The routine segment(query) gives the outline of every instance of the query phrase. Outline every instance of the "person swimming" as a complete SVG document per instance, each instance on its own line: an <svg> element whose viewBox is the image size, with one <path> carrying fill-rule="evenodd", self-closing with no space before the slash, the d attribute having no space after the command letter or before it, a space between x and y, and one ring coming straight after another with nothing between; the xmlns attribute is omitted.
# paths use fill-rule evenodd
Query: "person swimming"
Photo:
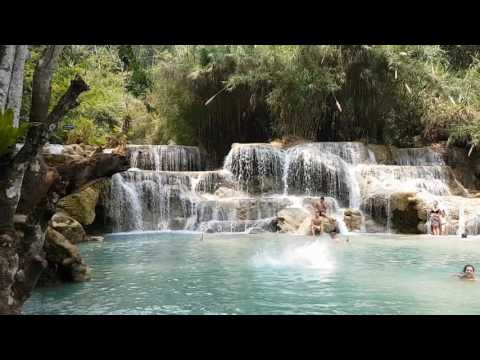
<svg viewBox="0 0 480 360"><path fill-rule="evenodd" d="M457 275L460 279L465 280L476 280L475 275L475 269L473 265L467 264L464 268L462 273L461 273Z"/></svg>

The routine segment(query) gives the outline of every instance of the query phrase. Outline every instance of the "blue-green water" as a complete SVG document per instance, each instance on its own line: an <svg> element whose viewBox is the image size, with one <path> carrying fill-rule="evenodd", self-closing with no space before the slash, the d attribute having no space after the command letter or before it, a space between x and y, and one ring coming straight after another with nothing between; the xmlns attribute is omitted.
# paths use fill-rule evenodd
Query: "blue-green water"
<svg viewBox="0 0 480 360"><path fill-rule="evenodd" d="M350 236L350 243L337 243L327 238L298 237L272 234L244 235L208 234L201 240L200 234L170 233L133 233L108 236L104 243L87 243L80 246L81 252L92 269L92 281L36 290L23 309L28 314L480 314L480 282L461 281L452 275L461 270L466 263L480 264L480 238L462 239L450 237L367 235Z"/></svg>

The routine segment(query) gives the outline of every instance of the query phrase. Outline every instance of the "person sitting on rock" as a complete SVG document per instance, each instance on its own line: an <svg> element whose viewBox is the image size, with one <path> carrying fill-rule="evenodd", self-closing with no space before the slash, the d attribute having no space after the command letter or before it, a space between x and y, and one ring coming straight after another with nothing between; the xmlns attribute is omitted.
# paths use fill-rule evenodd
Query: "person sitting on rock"
<svg viewBox="0 0 480 360"><path fill-rule="evenodd" d="M323 222L320 216L316 213L316 215L312 218L311 223L311 232L313 236L317 235L318 232L320 236L323 232Z"/></svg>
<svg viewBox="0 0 480 360"><path fill-rule="evenodd" d="M434 207L431 209L429 214L430 218L430 222L431 230L433 235L441 235L442 233L442 221L441 217L446 215L445 212L438 207L438 201L434 201L433 206Z"/></svg>
<svg viewBox="0 0 480 360"><path fill-rule="evenodd" d="M457 275L460 279L465 280L476 280L475 277L474 272L475 274L475 269L473 265L467 264L469 265L465 265L463 272Z"/></svg>

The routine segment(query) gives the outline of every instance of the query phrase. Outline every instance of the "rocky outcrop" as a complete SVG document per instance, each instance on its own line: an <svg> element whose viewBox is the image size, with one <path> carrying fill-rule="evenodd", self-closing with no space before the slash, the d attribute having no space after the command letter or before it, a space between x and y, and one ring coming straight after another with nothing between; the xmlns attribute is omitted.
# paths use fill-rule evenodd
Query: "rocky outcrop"
<svg viewBox="0 0 480 360"><path fill-rule="evenodd" d="M88 145L80 144L73 144L71 145L47 145L43 147L42 153L43 157L47 163L51 166L59 165L67 163L73 161L81 161L87 159L93 155L97 151L97 147Z"/></svg>
<svg viewBox="0 0 480 360"><path fill-rule="evenodd" d="M48 262L48 266L38 283L44 285L63 282L66 281L81 282L90 280L90 269L81 256L78 248L60 233L51 227L48 227L45 236L45 243L44 247L46 252L46 258Z"/></svg>
<svg viewBox="0 0 480 360"><path fill-rule="evenodd" d="M422 233L423 225L427 219L427 204L413 192L398 192L392 194L390 198L391 219L392 229L400 233L409 234L418 234Z"/></svg>
<svg viewBox="0 0 480 360"><path fill-rule="evenodd" d="M349 231L359 231L361 230L362 220L362 216L361 212L357 209L346 209L344 212L344 221Z"/></svg>
<svg viewBox="0 0 480 360"><path fill-rule="evenodd" d="M278 212L277 217L283 220L279 222L279 226L282 232L295 232L299 229L300 225L304 224L306 221L310 221L312 215L308 211L302 208L286 208Z"/></svg>
<svg viewBox="0 0 480 360"><path fill-rule="evenodd" d="M98 202L102 185L101 181L97 183L77 193L65 197L60 200L57 205L57 209L62 210L67 213L73 218L84 225L91 225L95 219L95 208Z"/></svg>
<svg viewBox="0 0 480 360"><path fill-rule="evenodd" d="M73 244L79 243L85 241L86 241L87 237L86 233L81 224L73 218L64 213L60 212L54 215L51 220L51 226L53 229L61 234Z"/></svg>

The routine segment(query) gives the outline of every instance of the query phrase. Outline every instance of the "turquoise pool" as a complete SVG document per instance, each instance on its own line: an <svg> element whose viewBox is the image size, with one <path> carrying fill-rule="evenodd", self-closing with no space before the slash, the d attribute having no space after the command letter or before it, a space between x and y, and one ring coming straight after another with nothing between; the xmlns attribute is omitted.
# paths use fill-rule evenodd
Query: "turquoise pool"
<svg viewBox="0 0 480 360"><path fill-rule="evenodd" d="M107 236L103 243L87 243L80 246L81 251L92 270L92 281L56 287L37 289L24 308L26 314L480 314L480 282L467 282L456 279L453 275L461 270L466 263L471 263L480 268L480 238L473 238L384 235L358 235L349 237L349 242L336 243L328 238L299 237L276 234L239 235L229 234L208 234L204 235L189 233L152 233L115 234Z"/></svg>

